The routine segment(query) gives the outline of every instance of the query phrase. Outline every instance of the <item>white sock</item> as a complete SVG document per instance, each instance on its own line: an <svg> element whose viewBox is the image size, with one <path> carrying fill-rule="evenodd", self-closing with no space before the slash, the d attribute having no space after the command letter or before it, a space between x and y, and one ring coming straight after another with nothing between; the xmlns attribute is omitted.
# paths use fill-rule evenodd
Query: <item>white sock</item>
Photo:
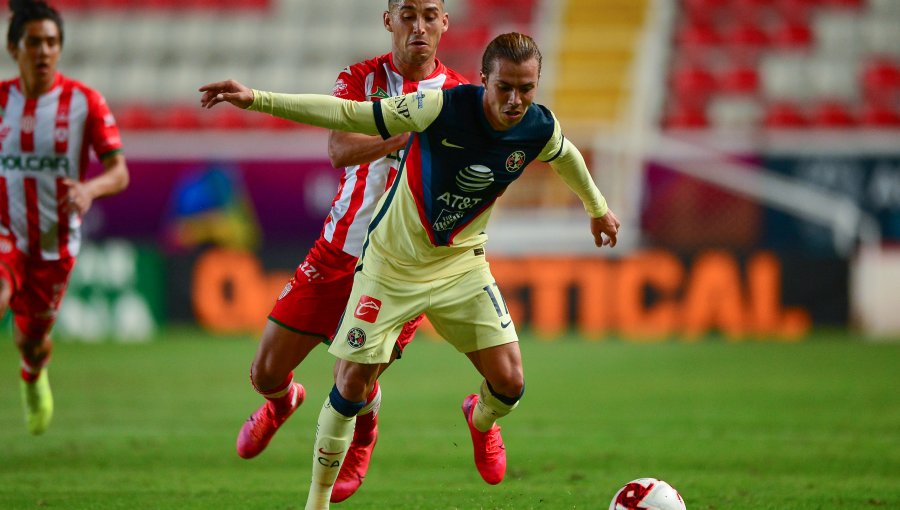
<svg viewBox="0 0 900 510"><path fill-rule="evenodd" d="M332 490L353 435L356 417L347 417L334 410L330 404L330 400L327 396L318 419L317 432L314 446L311 484L305 510L317 510L328 509Z"/></svg>
<svg viewBox="0 0 900 510"><path fill-rule="evenodd" d="M499 400L493 395L488 387L486 379L482 384L480 390L480 395L472 415L472 422L476 429L482 432L488 432L498 419L510 413L518 404L518 400L514 405L509 405Z"/></svg>

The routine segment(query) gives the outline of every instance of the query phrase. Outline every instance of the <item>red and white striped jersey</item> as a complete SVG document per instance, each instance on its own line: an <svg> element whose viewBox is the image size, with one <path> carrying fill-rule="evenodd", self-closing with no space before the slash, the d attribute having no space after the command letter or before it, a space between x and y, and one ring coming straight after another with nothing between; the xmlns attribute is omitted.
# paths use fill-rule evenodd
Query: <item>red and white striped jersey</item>
<svg viewBox="0 0 900 510"><path fill-rule="evenodd" d="M58 73L50 90L36 99L24 96L19 78L0 82L0 194L0 250L12 249L11 242L24 254L44 260L55 260L77 256L81 243L81 219L75 211L67 212L67 187L62 184L62 179L84 180L89 158L89 146L99 158L121 149L121 140L116 123L104 99L97 91Z"/></svg>
<svg viewBox="0 0 900 510"><path fill-rule="evenodd" d="M369 163L345 168L322 233L324 239L354 257L360 256L369 223L379 199L390 186L397 172L402 155L400 151ZM436 60L436 68L428 77L418 82L405 79L396 69L392 60L392 53L387 54L349 66L340 72L332 92L333 96L356 101L377 101L387 97L397 96L426 89L448 89L468 82L465 78Z"/></svg>

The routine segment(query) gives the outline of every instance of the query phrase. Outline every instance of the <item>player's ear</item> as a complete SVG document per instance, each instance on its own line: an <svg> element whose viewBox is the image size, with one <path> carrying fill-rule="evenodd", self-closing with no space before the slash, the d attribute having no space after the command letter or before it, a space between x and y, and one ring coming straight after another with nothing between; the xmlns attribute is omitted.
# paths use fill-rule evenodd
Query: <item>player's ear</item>
<svg viewBox="0 0 900 510"><path fill-rule="evenodd" d="M392 26L392 22L391 13L388 11L384 11L383 16L383 24L385 28L388 32L393 32Z"/></svg>
<svg viewBox="0 0 900 510"><path fill-rule="evenodd" d="M442 22L443 27L442 29L442 33L444 33L448 30L449 26L449 14L445 12L443 15Z"/></svg>
<svg viewBox="0 0 900 510"><path fill-rule="evenodd" d="M484 86L487 87L488 77L482 72L480 75L481 81Z"/></svg>

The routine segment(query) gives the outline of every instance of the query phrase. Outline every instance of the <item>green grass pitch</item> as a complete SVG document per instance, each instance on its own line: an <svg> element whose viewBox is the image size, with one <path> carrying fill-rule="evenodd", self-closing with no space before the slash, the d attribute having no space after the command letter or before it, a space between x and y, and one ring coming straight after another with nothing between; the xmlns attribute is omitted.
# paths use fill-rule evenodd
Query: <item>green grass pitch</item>
<svg viewBox="0 0 900 510"><path fill-rule="evenodd" d="M677 341L643 345L614 340L591 343L573 337L550 343L525 337L522 342L528 391L519 408L501 422L510 462L505 481L496 487L483 484L474 468L469 437L459 407L463 397L477 388L480 380L465 358L444 343L419 338L383 378L384 394L379 441L366 482L355 496L335 509L606 509L613 493L625 482L645 475L665 479L681 491L690 510L900 509L900 344L870 344L835 338L816 338L797 344L709 341L688 344ZM331 384L332 359L322 348L313 353L297 374L308 390L307 401L278 434L264 455L247 462L233 451L236 433L245 418L262 401L248 385L247 370L256 346L252 337L221 338L185 330L144 345L58 343L50 373L56 400L55 420L46 435L33 438L26 433L20 408L16 354L7 334L0 348L4 377L0 381L0 509L302 509L309 481L315 418Z"/></svg>

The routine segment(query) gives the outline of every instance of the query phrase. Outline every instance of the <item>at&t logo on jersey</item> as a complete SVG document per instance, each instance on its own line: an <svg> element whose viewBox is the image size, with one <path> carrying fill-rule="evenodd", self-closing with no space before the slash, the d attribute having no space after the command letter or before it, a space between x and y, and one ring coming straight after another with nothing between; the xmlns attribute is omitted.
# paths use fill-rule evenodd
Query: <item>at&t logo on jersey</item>
<svg viewBox="0 0 900 510"><path fill-rule="evenodd" d="M362 295L357 305L354 313L354 317L370 323L375 323L381 307L381 301L366 295Z"/></svg>
<svg viewBox="0 0 900 510"><path fill-rule="evenodd" d="M366 339L366 334L362 329L358 328L352 328L347 335L347 343L353 348L358 348L362 347L365 343Z"/></svg>

